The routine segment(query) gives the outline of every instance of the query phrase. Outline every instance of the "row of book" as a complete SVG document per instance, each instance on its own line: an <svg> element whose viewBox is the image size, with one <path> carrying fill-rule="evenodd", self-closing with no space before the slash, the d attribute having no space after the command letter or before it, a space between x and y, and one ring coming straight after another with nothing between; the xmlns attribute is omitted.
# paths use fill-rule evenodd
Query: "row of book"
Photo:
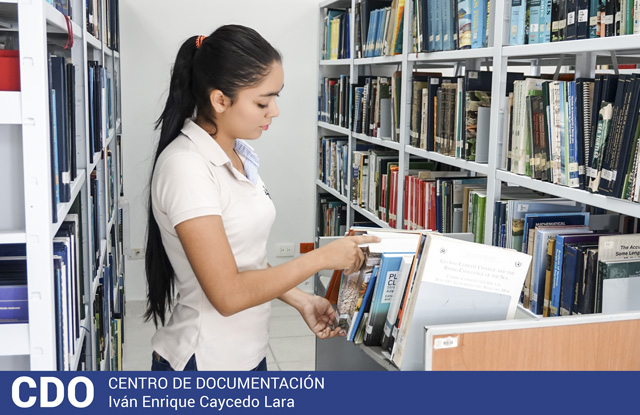
<svg viewBox="0 0 640 415"><path fill-rule="evenodd" d="M324 77L320 83L318 98L318 121L324 122L345 128L349 128L350 122L350 116L351 96L350 92L352 88L350 84L350 77L347 75L341 75L337 78L332 78Z"/></svg>
<svg viewBox="0 0 640 415"><path fill-rule="evenodd" d="M404 14L404 0L381 1L379 0L367 0L357 3L355 11L355 41L356 58L366 58L380 56L390 56L402 53Z"/></svg>
<svg viewBox="0 0 640 415"><path fill-rule="evenodd" d="M567 81L549 81L533 78L515 82L513 94L509 96L509 131L505 166L510 171L557 184L584 189L588 191L633 201L639 201L637 145L639 135L640 81L637 75L606 75Z"/></svg>
<svg viewBox="0 0 640 415"><path fill-rule="evenodd" d="M73 357L78 355L82 345L79 343L83 322L86 316L86 300L83 273L83 259L81 238L82 228L78 213L70 213L64 219L53 240L54 300L56 328L57 370L76 370L72 365ZM26 244L0 244L0 298L2 302L0 309L0 324L29 323L28 306Z"/></svg>
<svg viewBox="0 0 640 415"><path fill-rule="evenodd" d="M489 120L491 100L492 73L488 71L467 70L463 76L444 76L438 72L416 72L412 73L410 132L409 144L415 147L466 160L480 162L488 162L488 154ZM523 74L510 73L507 80L507 85L518 77L525 78Z"/></svg>
<svg viewBox="0 0 640 415"><path fill-rule="evenodd" d="M486 177L470 177L468 172L454 171L448 166L439 166L434 162L423 160L410 160L404 182L403 200L398 199L398 184L399 164L397 151L376 148L372 145L356 142L356 148L352 154L351 168L346 164L349 148L347 139L342 136L321 138L319 152L319 178L324 184L345 196L355 205L368 211L394 228L398 225L398 209L402 209L403 215L402 229L413 230L429 229L444 232L471 232L474 236L474 240L479 242L484 240L484 214L486 210ZM351 175L351 189L347 188L348 175Z"/></svg>
<svg viewBox="0 0 640 415"><path fill-rule="evenodd" d="M511 4L509 45L516 45L546 43L560 41L636 34L640 33L640 5L637 0L513 0Z"/></svg>
<svg viewBox="0 0 640 415"><path fill-rule="evenodd" d="M413 5L413 12L414 16L412 45L414 53L472 49L487 47L490 35L489 13L490 5L490 0L414 0Z"/></svg>
<svg viewBox="0 0 640 415"><path fill-rule="evenodd" d="M323 18L323 46L321 59L326 60L346 59L350 58L350 48L349 30L351 11L335 9L326 9L326 13Z"/></svg>
<svg viewBox="0 0 640 415"><path fill-rule="evenodd" d="M319 206L318 210L318 225L316 234L319 236L343 236L346 232L346 225L347 213L345 203L332 197L327 195L324 195L318 199Z"/></svg>
<svg viewBox="0 0 640 415"><path fill-rule="evenodd" d="M519 295L531 261L528 255L514 251L470 242L470 234L445 235L435 232L411 232L387 231L368 228L352 228L350 234L371 234L381 237L381 242L364 246L365 260L362 268L354 274L334 273L328 287L326 296L336 307L340 325L346 332L348 341L382 348L382 355L402 370L423 370L423 357L424 327L428 325L477 321L503 320L515 316Z"/></svg>

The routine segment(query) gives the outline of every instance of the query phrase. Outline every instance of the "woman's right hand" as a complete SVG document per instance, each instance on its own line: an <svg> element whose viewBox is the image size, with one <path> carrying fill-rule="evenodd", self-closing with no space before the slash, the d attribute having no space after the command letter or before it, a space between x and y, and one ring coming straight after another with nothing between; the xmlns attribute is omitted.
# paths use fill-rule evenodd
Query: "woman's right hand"
<svg viewBox="0 0 640 415"><path fill-rule="evenodd" d="M355 272L360 269L365 258L362 250L358 245L369 243L381 242L379 237L367 235L359 235L357 236L348 236L332 242L319 249L326 260L326 265L325 269L343 269L346 274L350 274Z"/></svg>

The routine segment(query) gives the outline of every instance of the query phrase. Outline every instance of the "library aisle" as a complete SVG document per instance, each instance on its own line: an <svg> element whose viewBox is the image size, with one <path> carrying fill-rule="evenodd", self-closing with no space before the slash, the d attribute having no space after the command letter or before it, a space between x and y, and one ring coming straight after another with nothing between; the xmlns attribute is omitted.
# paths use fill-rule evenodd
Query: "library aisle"
<svg viewBox="0 0 640 415"><path fill-rule="evenodd" d="M315 371L315 337L311 332L296 310L279 300L273 300L272 307L269 347L267 358L268 371ZM145 301L126 301L125 334L123 369L127 371L146 371L150 369L152 348L150 343L155 329L152 322L144 322L143 317ZM299 287L307 292L311 284L310 280Z"/></svg>

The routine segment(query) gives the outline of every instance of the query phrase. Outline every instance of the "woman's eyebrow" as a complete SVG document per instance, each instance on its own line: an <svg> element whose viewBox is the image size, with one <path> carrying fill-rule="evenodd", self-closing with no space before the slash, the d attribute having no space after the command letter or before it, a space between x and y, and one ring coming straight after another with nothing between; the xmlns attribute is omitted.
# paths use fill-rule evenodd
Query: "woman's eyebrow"
<svg viewBox="0 0 640 415"><path fill-rule="evenodd" d="M269 97L278 95L283 88L284 88L284 83L283 85L280 89L280 90L276 92L272 92L260 95L262 97Z"/></svg>

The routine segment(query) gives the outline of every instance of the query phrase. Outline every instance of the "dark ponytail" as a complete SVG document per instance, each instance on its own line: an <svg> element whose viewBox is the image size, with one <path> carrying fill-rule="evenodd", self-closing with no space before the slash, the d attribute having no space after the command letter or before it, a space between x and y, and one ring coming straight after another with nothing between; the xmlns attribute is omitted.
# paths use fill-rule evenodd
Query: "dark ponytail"
<svg viewBox="0 0 640 415"><path fill-rule="evenodd" d="M281 61L281 55L265 39L254 30L240 25L227 25L219 28L197 46L196 42L200 36L194 36L185 41L179 49L172 72L168 97L164 110L156 123L156 129L160 129L160 136L153 164L153 170L161 153L179 134L186 119L196 115L204 117L217 130L209 96L211 91L216 89L222 91L233 103L240 90L258 84L269 72L273 63ZM159 322L164 326L166 317L171 308L174 291L174 270L162 242L160 229L153 215L151 193L150 189L148 208L148 222L145 267L147 282L147 309L144 316L146 321L152 319L157 328Z"/></svg>

